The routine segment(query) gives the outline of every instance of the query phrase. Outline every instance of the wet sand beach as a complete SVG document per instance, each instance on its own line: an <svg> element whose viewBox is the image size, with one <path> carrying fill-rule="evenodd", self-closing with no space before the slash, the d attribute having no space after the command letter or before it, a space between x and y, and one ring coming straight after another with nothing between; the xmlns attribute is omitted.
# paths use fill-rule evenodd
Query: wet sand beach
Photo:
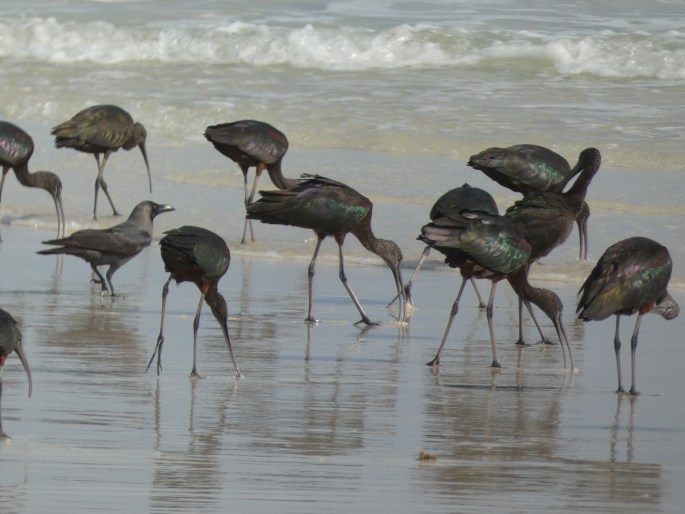
<svg viewBox="0 0 685 514"><path fill-rule="evenodd" d="M271 236L264 225L256 225L262 241L242 248L232 242L233 260L220 286L231 312L229 330L244 379L235 379L220 330L206 307L201 321L198 366L202 379L191 380L192 320L200 293L191 284L170 287L162 375L144 371L159 330L161 288L167 276L154 243L113 277L121 297L101 297L86 263L73 257L36 256L41 241L53 236L51 229L2 224L2 226L2 307L19 319L34 378L34 398L26 399L26 379L17 358L10 357L3 373L3 424L11 439L0 442L2 512L300 512L646 512L677 512L684 499L685 419L681 369L685 351L680 334L682 319L666 322L656 315L645 318L638 350L638 397L617 396L613 346L613 321L584 324L574 320L576 281L549 279L555 260L536 266L532 280L559 293L566 307L564 317L578 372L564 370L559 345L516 347L516 299L508 286L500 287L495 310L495 329L503 369L493 372L486 320L468 287L438 371L425 366L437 349L460 278L440 265L436 254L413 288L416 308L407 327L396 323L396 308L384 307L394 293L390 271L371 260L348 263L348 278L377 327L355 327L358 315L338 279L335 258L325 258L318 264L315 288L317 326L305 325L308 250L271 258L262 253ZM211 193L222 196L235 212L240 212L240 184ZM624 321L623 380L629 380L629 339L633 318ZM183 223L178 211L156 219L156 233ZM89 196L84 206L74 208L88 225ZM406 281L418 254L407 251ZM309 238L307 231L291 228L285 237ZM175 189L161 180L156 200ZM573 262L581 276L593 265ZM534 326L526 324L527 337L535 343ZM97 224L105 226L116 221L105 215ZM554 328L543 318L543 328L551 337ZM185 199L167 199L182 206ZM332 257L335 244L326 245Z"/></svg>

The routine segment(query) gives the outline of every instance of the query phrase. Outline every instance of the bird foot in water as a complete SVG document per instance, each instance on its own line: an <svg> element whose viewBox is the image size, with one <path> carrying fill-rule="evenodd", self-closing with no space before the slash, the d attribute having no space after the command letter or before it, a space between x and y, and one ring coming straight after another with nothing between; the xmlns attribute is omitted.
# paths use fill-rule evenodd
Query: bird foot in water
<svg viewBox="0 0 685 514"><path fill-rule="evenodd" d="M356 326L363 323L367 325L368 326L378 326L381 324L380 322L372 321L368 318L362 318L362 319L355 323L354 322L354 326Z"/></svg>
<svg viewBox="0 0 685 514"><path fill-rule="evenodd" d="M308 324L312 324L315 325L319 323L319 320L316 319L312 316L307 316L309 317L305 318L304 322Z"/></svg>
<svg viewBox="0 0 685 514"><path fill-rule="evenodd" d="M440 358L437 354L432 360L425 364L428 366L431 366L436 367L440 365Z"/></svg>
<svg viewBox="0 0 685 514"><path fill-rule="evenodd" d="M519 338L514 344L517 346L529 346L525 341L525 340Z"/></svg>
<svg viewBox="0 0 685 514"><path fill-rule="evenodd" d="M501 368L501 364L496 360L493 360L492 364L491 362L491 368L495 368L499 369Z"/></svg>

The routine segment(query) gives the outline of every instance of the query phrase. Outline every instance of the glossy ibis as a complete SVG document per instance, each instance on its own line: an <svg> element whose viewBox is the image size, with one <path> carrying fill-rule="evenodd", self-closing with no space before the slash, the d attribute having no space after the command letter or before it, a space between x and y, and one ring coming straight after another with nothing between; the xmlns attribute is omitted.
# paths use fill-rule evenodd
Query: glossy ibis
<svg viewBox="0 0 685 514"><path fill-rule="evenodd" d="M224 297L218 292L218 282L228 270L230 262L230 251L223 238L211 231L197 226L184 226L166 232L160 243L161 255L166 271L171 274L162 289L162 306L160 330L155 349L147 366L148 370L156 354L157 358L157 374L161 373L161 352L164 341L163 330L166 300L171 280L174 279L178 283L189 281L194 283L201 293L193 325L193 356L191 377L199 376L196 369L197 336L203 300L209 305L222 330L231 359L238 377L242 376L235 360L228 332L228 318L227 307Z"/></svg>
<svg viewBox="0 0 685 514"><path fill-rule="evenodd" d="M472 187L466 183L461 186L450 190L441 196L432 206L429 217L432 221L445 217L459 216L461 212L466 211L478 212L486 214L497 215L498 211L497 205L491 195L482 189ZM416 267L409 280L404 286L406 303L411 303L411 288L414 279L431 249L431 245L426 245L420 257ZM477 286L475 278L471 276L471 281L479 301L480 308L486 308ZM397 300L396 296L391 303Z"/></svg>
<svg viewBox="0 0 685 514"><path fill-rule="evenodd" d="M550 192L561 193L567 184L582 168L582 158L572 169L566 159L552 150L541 146L529 144L521 144L503 148L493 147L471 156L467 164L475 169L480 170L487 176L499 184L513 191L525 194L533 192ZM587 203L583 202L582 207L576 216L575 220L579 230L580 249L579 260L587 260L588 246L587 223L590 213Z"/></svg>
<svg viewBox="0 0 685 514"><path fill-rule="evenodd" d="M338 245L339 255L339 277L362 317L357 323L376 324L369 319L348 283L344 270L342 246L346 235L351 232L366 249L380 257L392 271L400 301L399 321L405 321L405 302L400 267L402 256L401 250L393 241L376 238L371 227L372 209L373 205L371 201L352 188L340 182L317 175L303 175L306 179L299 182L294 188L269 191L260 191L261 198L247 207L248 219L256 219L266 223L295 226L314 230L317 236L317 243L308 270L309 304L306 322L316 322L312 314L313 303L312 288L316 261L321 244L328 235L334 237Z"/></svg>
<svg viewBox="0 0 685 514"><path fill-rule="evenodd" d="M531 192L527 194L508 208L504 216L511 220L521 232L523 238L527 240L531 247L531 255L527 268L536 260L547 255L555 248L565 242L573 228L574 223L583 208L588 188L601 163L601 154L596 148L588 148L581 152L577 166L579 173L571 187L565 192L560 193L548 192ZM521 300L532 314L529 303L520 296ZM521 328L521 322L520 327L519 344L523 344Z"/></svg>
<svg viewBox="0 0 685 514"><path fill-rule="evenodd" d="M269 124L264 122L253 120L242 120L207 127L204 134L207 140L211 142L218 151L238 164L244 176L244 192L246 209L253 201L258 180L262 172L266 169L274 185L280 189L287 189L297 185L297 180L290 179L283 177L281 169L281 162L288 148L289 144L285 134ZM255 240L251 219L246 219L241 243L245 244L247 228L249 224L252 242ZM250 167L256 167L256 173L250 193L248 192L247 175Z"/></svg>
<svg viewBox="0 0 685 514"><path fill-rule="evenodd" d="M23 186L43 188L53 197L57 214L58 227L57 237L63 236L65 231L65 223L63 207L61 196L62 182L56 174L46 171L29 172L28 163L34 150L34 143L29 134L14 124L4 121L0 121L0 163L2 167L2 176L0 180L0 198L3 190L5 178L10 168L14 170L16 177Z"/></svg>
<svg viewBox="0 0 685 514"><path fill-rule="evenodd" d="M679 306L667 291L672 269L672 262L667 248L652 240L644 237L632 237L615 243L606 250L580 289L581 296L577 306L578 317L584 321L603 320L615 314L616 320L614 343L618 380L618 393L624 392L621 378L619 324L621 316L626 315L638 314L631 340L631 383L630 394L634 395L638 394L635 387L636 375L636 351L640 326L643 314L654 312L669 320L679 316Z"/></svg>
<svg viewBox="0 0 685 514"><path fill-rule="evenodd" d="M150 192L152 192L151 175L145 144L147 133L142 124L134 121L128 112L115 105L95 105L78 112L74 117L56 126L51 130L51 134L55 136L55 147L60 148L65 147L74 149L82 152L94 154L98 168L98 175L95 182L95 190L93 216L97 220L97 204L99 188L102 188L109 201L115 216L119 215L110 196L103 174L106 163L111 153L121 149L130 150L137 146L141 149L148 175ZM100 162L101 153L104 157Z"/></svg>
<svg viewBox="0 0 685 514"><path fill-rule="evenodd" d="M2 394L2 372L7 356L14 352L16 352L25 370L28 380L29 385L28 396L31 397L32 391L32 381L30 369L27 359L22 346L22 335L16 321L9 313L0 308L0 401ZM1 410L0 413L0 437L7 437L2 428Z"/></svg>
<svg viewBox="0 0 685 514"><path fill-rule="evenodd" d="M464 211L449 218L439 218L423 227L419 239L442 253L446 256L445 262L451 267L458 267L462 275L462 283L452 308L442 340L434 358L427 364L433 366L439 365L441 352L445 344L453 321L458 311L458 304L466 282L474 277L491 279L492 286L486 312L493 354L492 367L500 367L497 353L492 320L495 291L498 282L506 278L519 296L541 308L553 321L562 345L565 367L566 360L564 345L570 350L561 318L563 306L558 296L551 291L533 287L527 281L526 266L531 254L530 246L516 226L506 217L478 212ZM571 366L573 369L573 360L571 355Z"/></svg>
<svg viewBox="0 0 685 514"><path fill-rule="evenodd" d="M86 229L77 231L65 238L44 241L43 244L57 245L57 247L36 252L43 255L60 254L74 255L90 263L91 268L98 278L101 285L101 294L105 294L109 288L112 296L116 295L112 282L112 276L119 268L138 254L146 247L150 245L153 233L153 219L159 214L175 210L173 206L160 204L150 201L143 201L134 208L127 221L106 229ZM102 265L109 265L105 279L96 267Z"/></svg>

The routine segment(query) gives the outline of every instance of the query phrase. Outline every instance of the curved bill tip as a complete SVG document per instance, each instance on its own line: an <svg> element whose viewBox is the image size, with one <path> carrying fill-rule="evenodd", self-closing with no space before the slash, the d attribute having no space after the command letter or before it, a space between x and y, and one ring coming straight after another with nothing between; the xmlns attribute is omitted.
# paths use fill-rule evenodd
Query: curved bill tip
<svg viewBox="0 0 685 514"><path fill-rule="evenodd" d="M28 396L31 397L32 395L32 378L30 368L25 354L21 345L18 345L15 350L25 370L28 379L29 387L28 392Z"/></svg>
<svg viewBox="0 0 685 514"><path fill-rule="evenodd" d="M150 168L145 144L146 143L142 142L139 145L139 147L143 156L145 163L147 171L149 183L149 190L151 194L152 192L151 172Z"/></svg>

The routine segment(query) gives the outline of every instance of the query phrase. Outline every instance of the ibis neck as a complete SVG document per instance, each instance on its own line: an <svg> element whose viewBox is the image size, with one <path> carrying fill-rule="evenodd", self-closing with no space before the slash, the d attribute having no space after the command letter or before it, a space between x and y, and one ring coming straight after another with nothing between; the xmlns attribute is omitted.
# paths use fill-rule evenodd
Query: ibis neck
<svg viewBox="0 0 685 514"><path fill-rule="evenodd" d="M280 189L289 189L297 185L298 181L294 179L290 179L283 176L280 161L268 166L266 168L272 182Z"/></svg>

